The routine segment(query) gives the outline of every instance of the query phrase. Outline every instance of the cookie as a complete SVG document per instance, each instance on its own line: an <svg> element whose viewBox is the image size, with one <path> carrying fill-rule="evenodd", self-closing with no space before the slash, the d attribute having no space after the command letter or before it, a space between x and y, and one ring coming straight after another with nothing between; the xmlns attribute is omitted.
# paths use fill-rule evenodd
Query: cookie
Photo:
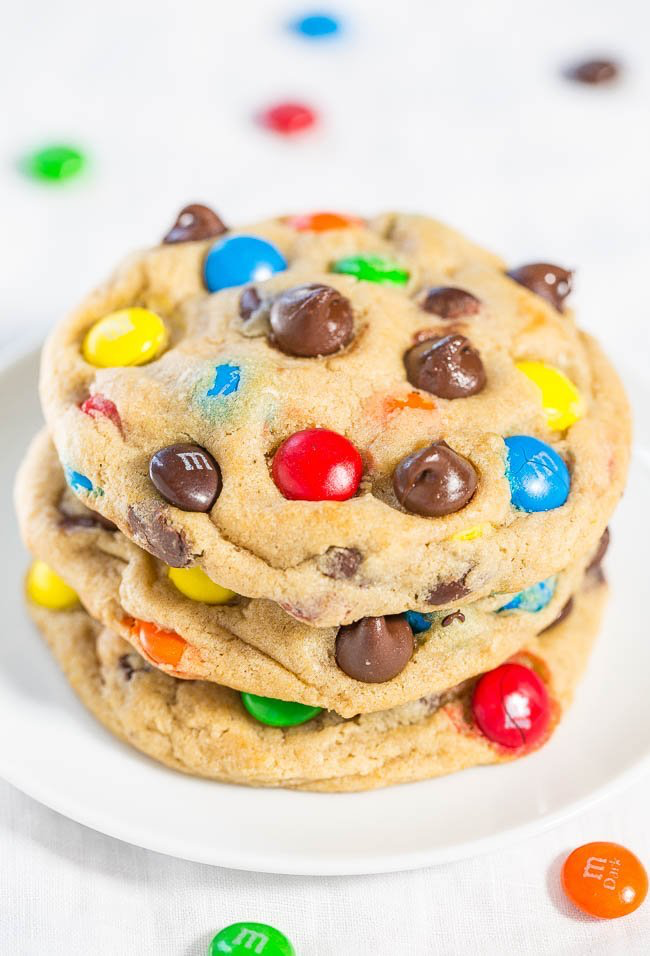
<svg viewBox="0 0 650 956"><path fill-rule="evenodd" d="M523 675L522 687L531 686L537 695L527 718L521 708L499 727L516 735L498 744L482 732L478 719L490 735L497 736L498 728L481 708L492 671L483 682L469 681L441 695L428 695L410 704L348 720L326 712L299 726L280 728L263 725L248 714L238 693L210 682L177 680L148 665L126 642L93 620L83 609L55 613L32 605L31 614L71 684L87 708L112 732L147 755L172 768L197 776L246 785L329 791L354 791L435 777L474 766L506 762L517 758L544 744L570 702L600 622L606 588L589 577L586 588L576 596L573 609L564 621L529 641L525 649L507 665L506 677Z"/></svg>
<svg viewBox="0 0 650 956"><path fill-rule="evenodd" d="M54 449L44 431L33 443L16 481L16 499L20 525L27 547L72 586L91 615L125 639L158 668L177 677L208 680L240 690L333 710L344 717L393 707L423 695L446 690L481 671L495 667L556 618L579 585L593 554L583 555L561 573L517 594L497 594L451 609L424 615L412 611L392 617L368 618L337 628L314 628L296 620L273 602L251 599L225 591L194 570L177 571L139 547L80 503L67 486Z"/></svg>
<svg viewBox="0 0 650 956"><path fill-rule="evenodd" d="M455 607L498 591L517 591L561 571L580 553L594 548L623 489L630 444L629 413L621 382L594 340L577 329L566 305L572 274L549 263L512 268L439 223L422 217L390 214L364 224L353 219L323 231L305 217L273 220L205 239L202 228L132 257L52 333L43 353L41 384L42 407L73 491L145 549L178 568L199 564L209 577L238 594L275 601L296 618L318 627L351 623L362 617Z"/></svg>

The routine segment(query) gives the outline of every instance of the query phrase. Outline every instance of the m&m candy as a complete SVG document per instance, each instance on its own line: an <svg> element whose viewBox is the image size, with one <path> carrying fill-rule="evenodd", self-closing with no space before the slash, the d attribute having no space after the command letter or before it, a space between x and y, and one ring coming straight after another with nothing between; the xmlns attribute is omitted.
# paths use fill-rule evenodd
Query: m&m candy
<svg viewBox="0 0 650 956"><path fill-rule="evenodd" d="M454 533L451 537L451 540L458 541L466 541L478 539L491 530L493 526L490 522L485 522L470 527L462 531Z"/></svg>
<svg viewBox="0 0 650 956"><path fill-rule="evenodd" d="M373 282L381 284L392 284L400 286L407 285L410 273L394 261L378 255L366 254L359 254L344 257L332 263L330 271L337 273L349 275L359 280Z"/></svg>
<svg viewBox="0 0 650 956"><path fill-rule="evenodd" d="M411 628L413 634L423 633L427 631L431 628L431 621L425 614L411 610L407 610L404 614L405 619Z"/></svg>
<svg viewBox="0 0 650 956"><path fill-rule="evenodd" d="M310 40L320 40L334 37L340 32L341 26L338 20L330 14L322 12L314 12L301 16L292 22L291 27L295 32Z"/></svg>
<svg viewBox="0 0 650 956"><path fill-rule="evenodd" d="M78 175L85 166L85 158L82 152L75 147L63 144L52 144L42 148L26 157L22 163L24 171L33 177L40 180L55 183L67 181Z"/></svg>
<svg viewBox="0 0 650 956"><path fill-rule="evenodd" d="M77 604L79 599L75 591L70 587L44 562L36 559L32 564L28 572L26 582L26 588L28 596L34 603L51 610L68 610Z"/></svg>
<svg viewBox="0 0 650 956"><path fill-rule="evenodd" d="M175 632L160 629L155 623L136 619L131 622L130 627L131 632L139 641L144 651L154 663L176 667L180 662L188 642Z"/></svg>
<svg viewBox="0 0 650 956"><path fill-rule="evenodd" d="M200 567L182 568L169 567L168 576L177 589L184 595L192 600L212 605L220 605L228 603L236 597L236 593L212 581Z"/></svg>
<svg viewBox="0 0 650 956"><path fill-rule="evenodd" d="M342 229L364 224L362 220L356 217L332 212L316 212L308 214L300 215L291 217L287 220L287 224L297 231L323 232L338 229Z"/></svg>
<svg viewBox="0 0 650 956"><path fill-rule="evenodd" d="M355 446L343 436L327 429L315 428L296 432L283 442L275 453L272 465L273 480L283 496L291 500L321 501L328 500L344 501L352 497L358 489L363 469L361 456Z"/></svg>
<svg viewBox="0 0 650 956"><path fill-rule="evenodd" d="M515 663L506 663L483 675L476 684L472 701L472 710L475 721L482 732L488 739L504 747L513 749L525 746L530 749L543 738L549 726L551 713L549 696L543 681L531 668Z"/></svg>
<svg viewBox="0 0 650 956"><path fill-rule="evenodd" d="M242 702L248 713L258 721L266 725L276 727L287 727L300 725L310 720L319 714L322 708L294 702L290 702L243 692L241 696Z"/></svg>
<svg viewBox="0 0 650 956"><path fill-rule="evenodd" d="M168 342L168 334L164 323L158 315L144 308L134 307L116 311L95 322L86 335L82 345L83 356L89 364L99 367L113 367L136 366L148 363L162 352Z"/></svg>
<svg viewBox="0 0 650 956"><path fill-rule="evenodd" d="M499 612L513 610L519 610L534 613L541 611L549 604L553 597L557 586L557 577L553 576L519 592L506 604L499 608Z"/></svg>
<svg viewBox="0 0 650 956"><path fill-rule="evenodd" d="M232 956L283 956L295 956L295 949L285 935L270 925L254 922L239 922L230 925L221 930L213 939L210 946L210 956L223 956L223 954L232 954Z"/></svg>
<svg viewBox="0 0 650 956"><path fill-rule="evenodd" d="M262 125L271 130L282 135L292 135L305 130L316 124L317 116L314 110L304 104L295 102L283 102L268 108L260 116L260 121Z"/></svg>
<svg viewBox="0 0 650 956"><path fill-rule="evenodd" d="M510 484L512 505L517 509L528 512L548 511L561 506L566 502L570 488L570 476L566 465L557 452L547 444L531 436L517 435L505 439L507 450L506 476Z"/></svg>
<svg viewBox="0 0 650 956"><path fill-rule="evenodd" d="M205 259L203 268L205 285L209 292L217 292L223 289L243 285L249 282L264 281L274 274L287 269L287 261L278 248L270 242L259 237L246 235L237 235L220 240L211 247Z"/></svg>
<svg viewBox="0 0 650 956"><path fill-rule="evenodd" d="M121 433L122 431L122 424L120 416L116 406L112 401L99 393L95 393L87 398L80 406L80 410L85 414L93 418L106 418L110 420Z"/></svg>
<svg viewBox="0 0 650 956"><path fill-rule="evenodd" d="M578 847L567 858L562 869L562 885L567 896L580 910L592 916L604 919L618 918L634 911L643 903L648 891L648 878L645 868L637 856L620 844L609 842L593 842Z"/></svg>
<svg viewBox="0 0 650 956"><path fill-rule="evenodd" d="M539 389L541 393L541 401L549 429L561 431L567 429L584 415L585 409L583 400L576 386L558 369L545 363L536 361L523 361L517 363L517 369L527 376Z"/></svg>

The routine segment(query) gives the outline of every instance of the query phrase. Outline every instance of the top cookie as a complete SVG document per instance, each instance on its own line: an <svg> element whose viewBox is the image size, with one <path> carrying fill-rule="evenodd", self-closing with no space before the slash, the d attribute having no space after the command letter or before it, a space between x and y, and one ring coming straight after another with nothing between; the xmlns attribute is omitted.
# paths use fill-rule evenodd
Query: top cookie
<svg viewBox="0 0 650 956"><path fill-rule="evenodd" d="M219 218L202 207L188 207L161 246L132 257L49 338L42 361L41 392L44 411L73 490L143 547L172 566L200 565L216 582L242 595L272 599L300 620L323 627L386 614L451 606L498 591L518 591L557 572L578 554L595 547L624 486L630 439L629 413L621 383L599 348L562 310L571 274L543 262L508 271L501 261L433 220L389 214L367 223L330 215L276 220L225 233Z"/></svg>

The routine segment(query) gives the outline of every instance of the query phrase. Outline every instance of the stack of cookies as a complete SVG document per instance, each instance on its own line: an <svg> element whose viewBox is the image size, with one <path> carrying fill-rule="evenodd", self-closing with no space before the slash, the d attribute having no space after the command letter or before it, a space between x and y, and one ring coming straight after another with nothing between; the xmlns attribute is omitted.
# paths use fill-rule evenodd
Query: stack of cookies
<svg viewBox="0 0 650 956"><path fill-rule="evenodd" d="M172 768L239 784L354 791L521 757L546 742L570 700L601 618L606 589L601 568L608 520L623 490L630 446L629 410L619 379L596 342L577 328L566 306L572 273L548 263L513 268L436 221L392 213L367 221L330 212L283 218L229 230L211 209L187 206L159 246L131 257L52 334L42 354L41 398L48 429L34 439L17 480L17 505L24 539L35 559L26 581L30 611L74 688L91 711L117 735Z"/></svg>

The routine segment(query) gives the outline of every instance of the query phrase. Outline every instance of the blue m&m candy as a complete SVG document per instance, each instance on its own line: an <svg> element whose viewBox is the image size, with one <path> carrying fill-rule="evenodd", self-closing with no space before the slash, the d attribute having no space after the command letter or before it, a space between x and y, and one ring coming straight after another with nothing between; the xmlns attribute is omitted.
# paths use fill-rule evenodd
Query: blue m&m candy
<svg viewBox="0 0 650 956"><path fill-rule="evenodd" d="M498 609L499 611L518 610L532 613L536 613L542 610L549 604L553 597L557 586L557 577L554 576L523 590L515 595L509 602Z"/></svg>
<svg viewBox="0 0 650 956"><path fill-rule="evenodd" d="M286 270L287 263L283 255L271 242L255 236L239 235L223 239L214 244L206 256L203 269L205 287L211 292L217 292L223 289L243 285L250 282L264 281L274 274Z"/></svg>
<svg viewBox="0 0 650 956"><path fill-rule="evenodd" d="M296 32L309 39L318 40L336 35L340 30L340 24L336 18L330 14L322 12L312 12L304 15L295 20L291 25L292 29Z"/></svg>
<svg viewBox="0 0 650 956"><path fill-rule="evenodd" d="M518 509L528 512L548 511L562 506L566 501L569 493L571 481L567 466L555 450L546 443L531 436L515 435L505 439L507 450L506 476L510 484L512 504Z"/></svg>
<svg viewBox="0 0 650 956"><path fill-rule="evenodd" d="M404 615L414 634L424 633L431 628L431 621L425 615L415 611L407 610Z"/></svg>

